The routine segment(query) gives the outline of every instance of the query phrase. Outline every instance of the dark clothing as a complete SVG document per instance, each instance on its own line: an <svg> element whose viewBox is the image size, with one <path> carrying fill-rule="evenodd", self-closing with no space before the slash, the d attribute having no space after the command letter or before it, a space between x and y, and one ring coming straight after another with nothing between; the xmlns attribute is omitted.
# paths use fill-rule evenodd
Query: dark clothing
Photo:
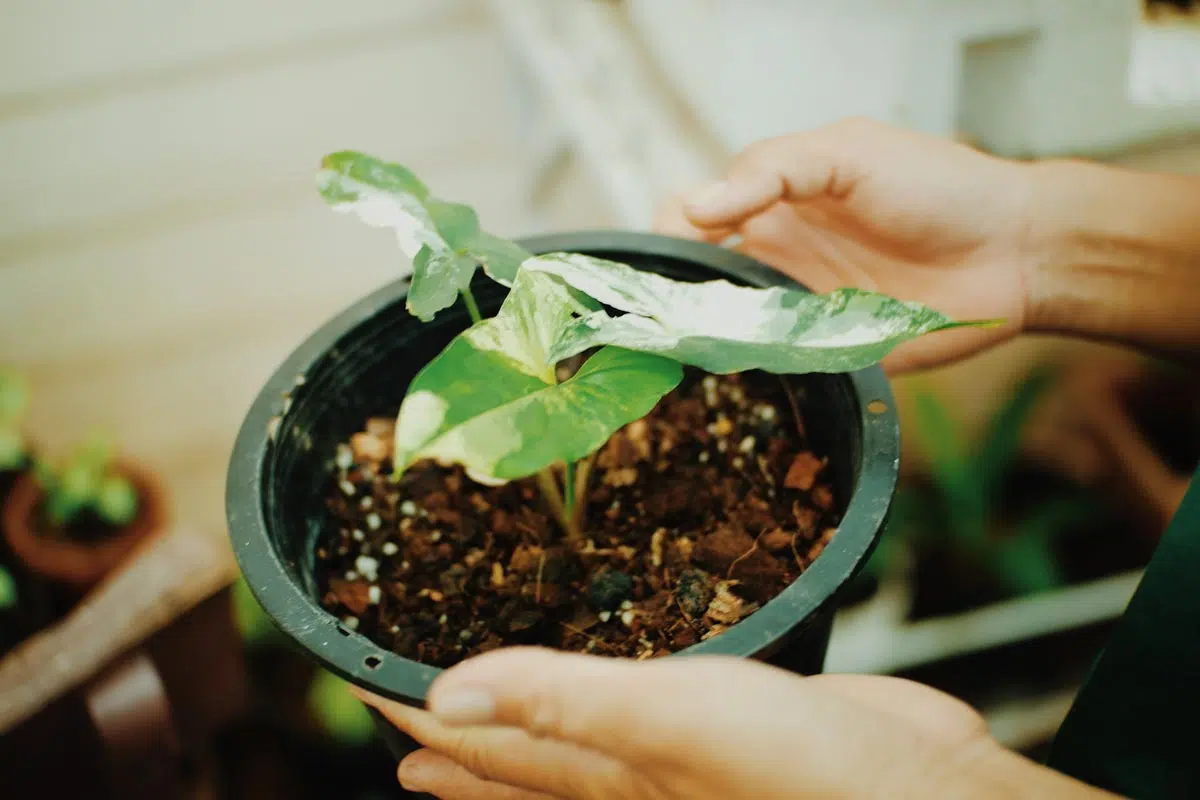
<svg viewBox="0 0 1200 800"><path fill-rule="evenodd" d="M1200 483L1196 477L1160 543L1114 635L1094 665L1057 735L1048 760L1049 766L1092 785L1133 798L1200 798Z"/></svg>

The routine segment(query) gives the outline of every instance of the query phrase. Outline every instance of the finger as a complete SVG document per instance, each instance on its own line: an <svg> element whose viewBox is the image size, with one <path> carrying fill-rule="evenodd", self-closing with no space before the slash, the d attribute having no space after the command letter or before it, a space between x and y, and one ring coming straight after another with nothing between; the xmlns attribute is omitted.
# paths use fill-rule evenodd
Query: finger
<svg viewBox="0 0 1200 800"><path fill-rule="evenodd" d="M610 756L632 769L669 779L681 796L730 796L736 791L763 797L789 796L773 771L730 766L729 771L698 769L697 764L729 763L731 751L752 759L789 751L802 758L814 789L870 792L915 764L933 764L952 748L920 733L896 714L884 714L864 704L855 703L792 674L752 660L715 656L658 659L642 662L516 647L489 652L449 669L434 682L429 695L430 709L453 726L517 726L536 736L577 745ZM874 771L861 771L861 763L876 763ZM735 775L736 783L722 784L720 780ZM754 714L754 725L746 725L747 713Z"/></svg>
<svg viewBox="0 0 1200 800"><path fill-rule="evenodd" d="M377 708L389 721L428 749L449 759L482 780L562 797L579 798L617 796L634 782L634 777L626 766L611 758L567 742L535 738L520 728L489 726L455 727L444 724L432 713L370 695L358 690L357 694L366 702Z"/></svg>
<svg viewBox="0 0 1200 800"><path fill-rule="evenodd" d="M853 174L844 164L839 164L824 135L794 134L757 143L748 148L734 160L724 180L711 184L687 198L683 210L691 224L701 228L735 227L779 201L802 202L822 195L845 197L856 183Z"/></svg>
<svg viewBox="0 0 1200 800"><path fill-rule="evenodd" d="M671 197L658 208L652 229L659 234L697 241L706 241L713 244L718 244L735 232L733 228L698 228L689 221L683 210L683 196L677 195Z"/></svg>
<svg viewBox="0 0 1200 800"><path fill-rule="evenodd" d="M552 796L481 778L444 755L428 750L419 750L406 757L399 765L397 775L402 787L409 791L429 794L448 800L553 800Z"/></svg>

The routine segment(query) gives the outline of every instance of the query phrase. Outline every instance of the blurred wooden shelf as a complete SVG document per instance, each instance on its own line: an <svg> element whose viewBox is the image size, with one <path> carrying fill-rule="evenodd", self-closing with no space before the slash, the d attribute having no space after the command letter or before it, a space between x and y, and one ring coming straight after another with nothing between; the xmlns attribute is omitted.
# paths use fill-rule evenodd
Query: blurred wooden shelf
<svg viewBox="0 0 1200 800"><path fill-rule="evenodd" d="M135 647L227 585L234 570L230 551L215 537L177 526L144 543L120 570L97 587L64 620L29 639L0 661L0 735L10 730L59 697L93 677L123 653Z"/></svg>

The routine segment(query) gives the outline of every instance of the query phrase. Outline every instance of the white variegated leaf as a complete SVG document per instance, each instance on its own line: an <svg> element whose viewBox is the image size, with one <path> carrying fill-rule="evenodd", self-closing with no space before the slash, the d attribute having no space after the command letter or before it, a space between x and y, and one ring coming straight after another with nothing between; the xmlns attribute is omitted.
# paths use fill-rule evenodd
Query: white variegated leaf
<svg viewBox="0 0 1200 800"><path fill-rule="evenodd" d="M564 330L550 355L560 360L598 346L611 345L668 356L718 375L756 369L785 374L852 371L874 365L901 343L935 331L968 325L994 325L994 321L961 323L923 305L857 289L842 289L821 295L779 287L751 289L722 280L686 284L619 263L572 253L554 253L531 258L521 269L551 274L605 305L628 313L615 317L602 310L584 314Z"/></svg>
<svg viewBox="0 0 1200 800"><path fill-rule="evenodd" d="M352 151L344 151L326 156L317 177L318 191L336 212L356 214L368 226L393 229L401 249L413 262L413 288L406 301L409 311L426 322L455 302L460 292L468 288L476 266L482 265L491 278L510 286L521 263L531 255L517 245L482 231L476 213L468 206L444 201L432 196L426 186L407 168Z"/></svg>
<svg viewBox="0 0 1200 800"><path fill-rule="evenodd" d="M414 259L422 246L427 246L435 253L447 249L446 243L439 234L425 206L429 191L411 172L401 165L387 163L362 154L347 151L331 154L325 158L317 175L318 191L335 212L354 214L370 227L389 228L395 232L400 248L409 259Z"/></svg>

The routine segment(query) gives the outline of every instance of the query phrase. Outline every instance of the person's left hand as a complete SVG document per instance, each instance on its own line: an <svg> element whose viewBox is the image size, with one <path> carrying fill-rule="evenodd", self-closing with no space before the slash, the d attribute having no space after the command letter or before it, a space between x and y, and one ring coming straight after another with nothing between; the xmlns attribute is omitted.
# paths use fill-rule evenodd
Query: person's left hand
<svg viewBox="0 0 1200 800"><path fill-rule="evenodd" d="M428 712L355 691L357 695L426 747L404 758L397 773L404 787L450 800L565 798L722 798L726 800L804 797L925 797L1096 796L1091 789L1003 749L987 733L982 718L962 702L920 684L896 678L849 675L798 676L751 660L706 656L663 658L642 662L525 648L506 648L470 660L445 672L431 687Z"/></svg>

